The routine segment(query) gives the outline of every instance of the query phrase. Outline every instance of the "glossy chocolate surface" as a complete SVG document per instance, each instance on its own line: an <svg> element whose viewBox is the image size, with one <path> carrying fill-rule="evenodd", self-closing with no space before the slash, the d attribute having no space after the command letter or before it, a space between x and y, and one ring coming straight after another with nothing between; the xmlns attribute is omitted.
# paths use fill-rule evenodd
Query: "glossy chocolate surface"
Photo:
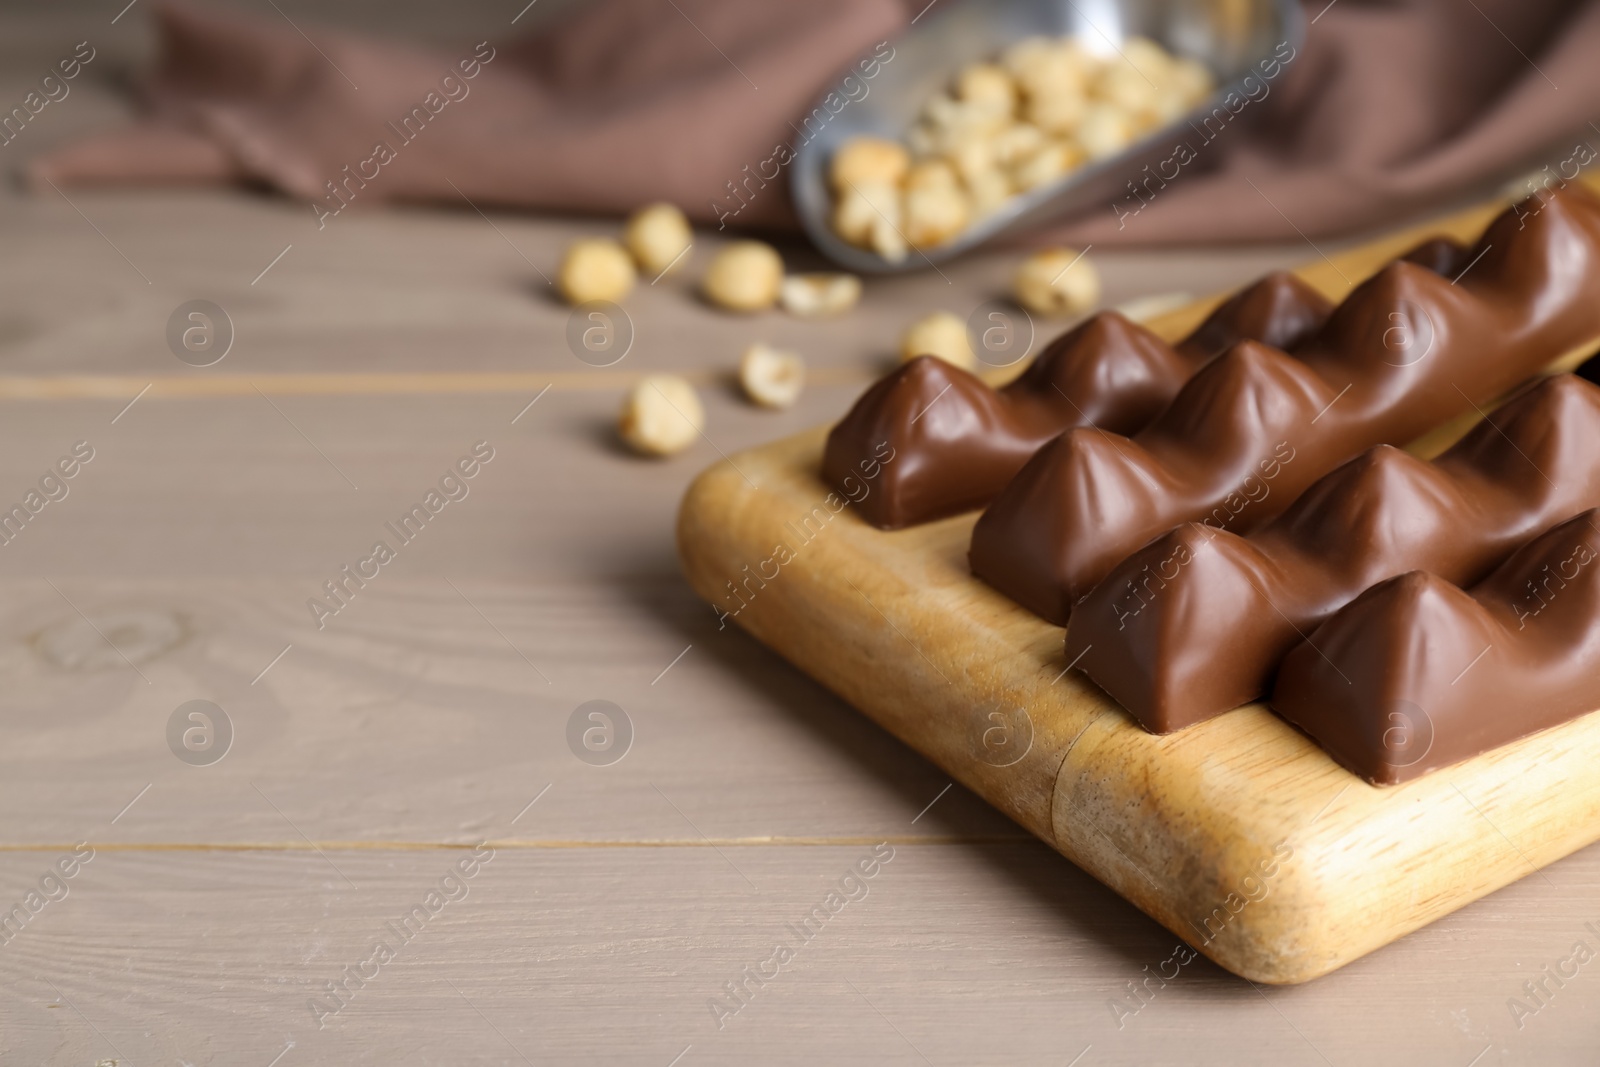
<svg viewBox="0 0 1600 1067"><path fill-rule="evenodd" d="M1332 305L1292 275L1278 272L1263 279L1225 302L1188 338L1174 347L1116 312L1101 312L1050 344L1019 378L996 391L975 375L932 357L917 357L872 386L829 435L823 462L823 479L836 488L858 475L861 463L890 455L875 491L858 505L863 518L882 529L896 529L977 508L987 503L1040 447L1069 427L1095 425L1126 433L1136 432L1160 412L1199 367L1242 339L1251 338L1292 350L1324 323Z"/></svg>
<svg viewBox="0 0 1600 1067"><path fill-rule="evenodd" d="M976 523L970 555L974 573L1041 616L1058 623L1118 562L1179 523L1202 521L1241 533L1262 527L1328 471L1375 444L1403 445L1451 418L1487 404L1567 351L1600 335L1600 200L1574 186L1547 196L1537 211L1512 207L1496 219L1473 248L1458 255L1469 263L1455 281L1407 259L1392 263L1357 288L1294 356L1255 341L1241 342L1196 373L1155 421L1131 438L1093 427L1070 430L1034 455Z"/></svg>
<svg viewBox="0 0 1600 1067"><path fill-rule="evenodd" d="M1397 784L1574 718L1600 706L1600 511L1586 511L1531 541L1469 592L1432 573L1412 571L1371 588L1317 629L1285 658L1270 704L1278 713L1310 734L1332 757L1359 776L1377 784Z"/></svg>
<svg viewBox="0 0 1600 1067"><path fill-rule="evenodd" d="M1278 518L1246 537L1197 522L1178 527L1125 559L1072 611L1065 655L1153 733L1176 731L1267 694L1279 662L1303 637L1373 584L1412 570L1425 570L1457 585L1477 582L1527 540L1586 509L1600 506L1600 387L1566 374L1543 380L1512 399L1431 464L1385 444L1369 450L1319 480Z"/></svg>

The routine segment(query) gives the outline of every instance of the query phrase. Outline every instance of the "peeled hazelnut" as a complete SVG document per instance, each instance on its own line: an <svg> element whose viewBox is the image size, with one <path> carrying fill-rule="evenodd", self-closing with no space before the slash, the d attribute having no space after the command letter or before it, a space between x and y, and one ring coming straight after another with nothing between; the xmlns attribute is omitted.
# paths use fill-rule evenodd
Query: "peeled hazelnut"
<svg viewBox="0 0 1600 1067"><path fill-rule="evenodd" d="M873 224L869 238L869 245L879 256L891 262L900 262L907 258L908 250L906 238L895 225L886 218L879 217Z"/></svg>
<svg viewBox="0 0 1600 1067"><path fill-rule="evenodd" d="M777 251L763 242L743 239L724 246L712 259L702 283L703 294L713 303L728 310L751 312L769 308L776 302L783 278L783 263Z"/></svg>
<svg viewBox="0 0 1600 1067"><path fill-rule="evenodd" d="M623 442L641 455L664 456L678 453L692 444L703 428L705 419L703 408L692 386L683 378L672 375L651 375L639 381L626 397L619 417L618 430Z"/></svg>
<svg viewBox="0 0 1600 1067"><path fill-rule="evenodd" d="M957 80L957 92L962 101L979 108L994 111L1009 117L1015 106L1017 95L1017 88L1011 76L1004 67L994 64L981 63L968 66L961 71Z"/></svg>
<svg viewBox="0 0 1600 1067"><path fill-rule="evenodd" d="M995 169L984 170L967 176L966 183L971 199L974 218L982 218L999 209L1011 197L1013 190L1010 180L1001 172Z"/></svg>
<svg viewBox="0 0 1600 1067"><path fill-rule="evenodd" d="M1012 118L1009 111L1002 111L942 95L931 98L923 109L924 121L946 136L957 136L969 132L986 132L1003 125Z"/></svg>
<svg viewBox="0 0 1600 1067"><path fill-rule="evenodd" d="M941 244L960 233L968 224L972 213L965 193L953 183L947 186L934 185L910 190L905 196L905 240L916 247L929 247Z"/></svg>
<svg viewBox="0 0 1600 1067"><path fill-rule="evenodd" d="M1023 163L1011 170L1012 179L1019 190L1027 191L1049 184L1082 165L1085 158L1083 151L1075 143L1062 141L1049 144Z"/></svg>
<svg viewBox="0 0 1600 1067"><path fill-rule="evenodd" d="M1039 128L1027 123L1016 123L999 132L991 141L993 158L1001 167L1010 167L1027 159L1044 147L1047 138Z"/></svg>
<svg viewBox="0 0 1600 1067"><path fill-rule="evenodd" d="M1193 59L1185 58L1176 58L1168 68L1164 83L1165 87L1175 92L1191 105L1199 102L1209 95L1215 87L1215 80L1208 69Z"/></svg>
<svg viewBox="0 0 1600 1067"><path fill-rule="evenodd" d="M1161 92L1154 79L1129 63L1114 60L1096 81L1094 88L1094 97L1129 113L1153 111Z"/></svg>
<svg viewBox="0 0 1600 1067"><path fill-rule="evenodd" d="M852 185L859 186L870 183L895 185L901 180L910 164L910 155L905 146L894 141L879 138L859 137L847 141L832 157L830 173L834 188L841 193L850 189Z"/></svg>
<svg viewBox="0 0 1600 1067"><path fill-rule="evenodd" d="M976 360L969 343L965 322L953 313L941 311L928 316L914 323L903 335L900 352L902 363L923 355L932 355L963 369L973 370Z"/></svg>
<svg viewBox="0 0 1600 1067"><path fill-rule="evenodd" d="M1015 43L1006 49L1001 58L1001 65L1014 75L1020 78L1050 62L1056 53L1056 43L1051 38L1043 36L1031 36Z"/></svg>
<svg viewBox="0 0 1600 1067"><path fill-rule="evenodd" d="M748 398L762 406L780 409L790 407L798 398L804 386L805 372L804 361L796 354L775 349L765 344L757 343L747 348L742 356L739 369L739 381Z"/></svg>
<svg viewBox="0 0 1600 1067"><path fill-rule="evenodd" d="M558 285L564 298L575 305L591 301L619 301L630 291L635 281L635 271L632 259L620 243L609 238L583 238L568 247L558 272Z"/></svg>
<svg viewBox="0 0 1600 1067"><path fill-rule="evenodd" d="M1161 46L1149 38L1140 36L1133 36L1124 40L1120 47L1121 58L1125 60L1151 81L1159 84L1168 74L1174 58Z"/></svg>
<svg viewBox="0 0 1600 1067"><path fill-rule="evenodd" d="M680 209L669 203L656 203L636 211L627 222L624 238L627 247L642 270L653 278L680 267L686 258L684 254L692 242L692 234L688 220Z"/></svg>
<svg viewBox="0 0 1600 1067"><path fill-rule="evenodd" d="M1090 311L1099 301L1101 289L1098 273L1087 258L1070 249L1056 248L1039 251L1029 256L1020 265L1013 279L1014 295L1020 304L1029 311L1046 316L1070 316Z"/></svg>
<svg viewBox="0 0 1600 1067"><path fill-rule="evenodd" d="M893 186L881 183L864 183L841 193L834 211L833 224L835 231L845 240L864 247L871 244L874 228L886 217L892 225L898 225L900 210L899 191Z"/></svg>
<svg viewBox="0 0 1600 1067"><path fill-rule="evenodd" d="M1028 121L1041 130L1056 134L1067 134L1073 132L1083 120L1087 109L1087 100L1081 90L1075 86L1043 95L1031 97L1025 112Z"/></svg>
<svg viewBox="0 0 1600 1067"><path fill-rule="evenodd" d="M905 189L912 190L931 188L958 188L959 180L956 170L947 162L935 159L919 162L908 171L905 180Z"/></svg>
<svg viewBox="0 0 1600 1067"><path fill-rule="evenodd" d="M992 169L996 164L994 149L994 139L978 134L973 134L962 138L951 145L946 155L963 181L970 182L973 175Z"/></svg>
<svg viewBox="0 0 1600 1067"><path fill-rule="evenodd" d="M1090 159L1099 159L1118 153L1132 141L1133 133L1130 123L1122 110L1113 105L1101 102L1090 103L1075 133L1075 139Z"/></svg>
<svg viewBox="0 0 1600 1067"><path fill-rule="evenodd" d="M841 273L810 273L791 275L784 279L780 292L780 301L785 310L798 317L807 318L823 317L841 314L853 308L859 300L862 290L861 280L853 275Z"/></svg>

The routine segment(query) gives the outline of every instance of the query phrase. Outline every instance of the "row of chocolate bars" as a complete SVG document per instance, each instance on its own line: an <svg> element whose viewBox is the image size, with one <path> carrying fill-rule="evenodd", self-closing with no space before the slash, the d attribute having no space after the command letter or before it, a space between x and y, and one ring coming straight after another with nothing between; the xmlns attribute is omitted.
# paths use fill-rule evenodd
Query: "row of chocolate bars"
<svg viewBox="0 0 1600 1067"><path fill-rule="evenodd" d="M1567 375L1538 377L1551 362L1600 340L1600 200L1575 186L1543 193L1500 214L1471 248L1437 237L1382 268L1335 307L1291 274L1272 274L1234 296L1176 346L1114 312L1102 312L1055 341L1016 379L999 390L942 361L922 356L872 386L828 437L823 476L835 484L891 442L895 457L861 507L866 520L887 530L986 507L971 535L973 573L1044 618L1068 626L1064 654L1152 733L1177 731L1261 698L1353 772L1375 783L1397 783L1600 708L1600 449L1600 358ZM1498 403L1464 438L1429 463L1395 447Z"/></svg>

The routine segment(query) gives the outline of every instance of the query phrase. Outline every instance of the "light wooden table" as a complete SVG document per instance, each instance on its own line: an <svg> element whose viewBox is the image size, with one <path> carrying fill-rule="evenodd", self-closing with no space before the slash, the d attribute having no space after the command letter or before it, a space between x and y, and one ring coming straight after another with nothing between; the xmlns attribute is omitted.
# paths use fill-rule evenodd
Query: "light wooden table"
<svg viewBox="0 0 1600 1067"><path fill-rule="evenodd" d="M1506 1002L1581 939L1600 950L1600 851L1586 851L1304 988L1257 989L1198 959L1141 1003L1128 991L1174 955L1171 936L736 629L722 630L678 575L671 535L676 501L690 475L719 456L836 416L879 366L909 316L941 306L964 312L1003 289L1009 256L978 257L935 274L870 283L862 310L838 322L721 318L669 280L629 300L639 340L614 370L590 370L566 350L566 316L543 283L566 239L611 224L428 209L341 217L319 234L305 207L242 193L93 193L0 196L0 504L10 505L80 439L96 456L1 552L0 910L19 903L78 841L95 853L0 951L0 1063L515 1063L1350 1064L1589 1063L1595 1046L1593 963L1517 1028ZM709 441L668 463L638 462L614 445L609 425L627 376L661 368L700 376ZM464 500L451 503L319 632L305 602L375 542L477 440L496 449ZM1313 254L1303 245L1243 251L1097 255L1112 301L1173 289L1211 291ZM109 58L123 62L149 47L138 23L15 13L0 88L9 101L91 22ZM720 1028L709 1003L775 947L879 841L895 857ZM720 378L756 336L804 350L819 379L793 411L775 415L746 407ZM227 308L238 339L220 364L196 370L175 359L162 335L173 308L197 297ZM624 759L590 767L568 749L567 723L577 705L598 697L624 708L636 735ZM112 119L122 106L110 88L86 83L0 157L5 162ZM236 733L224 760L187 766L166 739L174 709L199 698L224 708ZM391 928L485 839L495 853L407 942ZM331 1016L307 1006L380 940L396 953ZM475 4L458 35L508 16Z"/></svg>

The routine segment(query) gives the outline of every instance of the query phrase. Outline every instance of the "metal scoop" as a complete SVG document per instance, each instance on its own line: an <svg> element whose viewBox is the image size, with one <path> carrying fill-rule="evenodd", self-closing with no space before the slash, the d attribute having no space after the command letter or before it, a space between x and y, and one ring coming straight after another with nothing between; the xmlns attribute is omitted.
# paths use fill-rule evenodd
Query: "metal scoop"
<svg viewBox="0 0 1600 1067"><path fill-rule="evenodd" d="M797 213L811 241L833 261L855 272L900 272L927 268L1003 234L1091 208L1110 210L1130 195L1129 182L1144 175L1143 168L1170 159L1179 139L1203 155L1202 145L1272 87L1265 70L1281 70L1285 53L1291 62L1304 39L1304 15L1292 0L935 0L892 45L894 52L868 81L857 72L838 83L834 114L822 101L796 128L801 134L790 179ZM1049 184L1014 197L947 243L925 248L913 247L904 261L894 262L840 239L829 225L834 199L828 180L828 164L835 151L852 137L865 135L903 140L928 100L948 88L956 72L967 63L990 60L1016 41L1034 35L1075 37L1090 52L1115 57L1126 38L1142 34L1176 55L1189 57L1209 68L1220 88L1188 115L1145 134L1121 152L1082 167Z"/></svg>

